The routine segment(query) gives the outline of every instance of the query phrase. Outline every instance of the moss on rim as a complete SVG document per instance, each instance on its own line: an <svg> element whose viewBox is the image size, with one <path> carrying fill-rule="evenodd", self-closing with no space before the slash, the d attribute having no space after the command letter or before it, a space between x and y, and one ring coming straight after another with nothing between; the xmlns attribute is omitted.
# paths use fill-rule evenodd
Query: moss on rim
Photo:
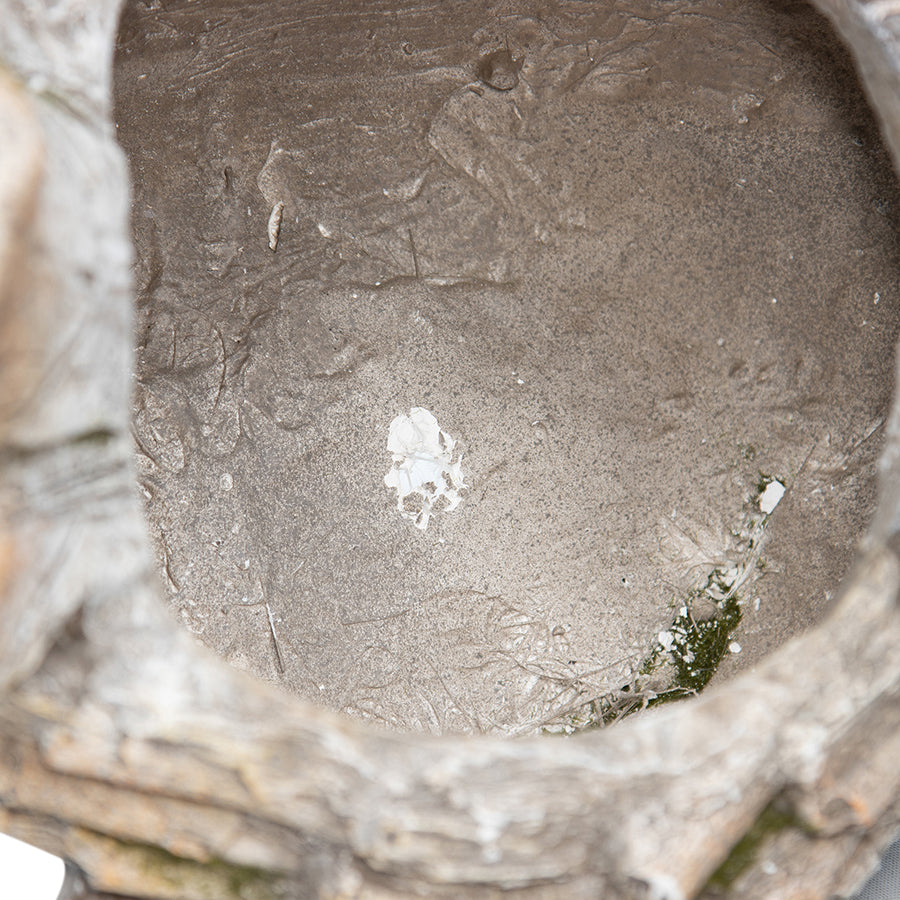
<svg viewBox="0 0 900 900"><path fill-rule="evenodd" d="M625 686L615 695L592 704L592 721L588 725L572 723L575 728L602 727L643 709L688 698L699 694L709 682L729 649L729 638L742 619L742 612L738 596L734 593L725 572L716 569L710 575L705 586L692 592L687 599L678 605L678 612L667 632L666 645L659 641L645 660L632 683ZM694 618L690 609L702 598L715 606L715 616L700 620ZM649 680L667 666L671 670L664 690L648 689Z"/></svg>
<svg viewBox="0 0 900 900"><path fill-rule="evenodd" d="M659 647L655 652L667 652L676 672L672 688L649 702L650 706L695 695L703 690L711 679L728 650L730 636L741 620L742 614L737 596L730 596L717 605L717 614L712 618L702 621L695 621L688 606L683 606L668 632L674 640L670 649Z"/></svg>
<svg viewBox="0 0 900 900"><path fill-rule="evenodd" d="M112 837L85 829L85 833L92 835L92 843L115 861L115 868L118 874L127 873L132 879L139 878L141 884L156 896L170 898L186 896L208 900L286 900L284 880L278 874L250 866L237 864L216 858L203 862L178 856L157 845Z"/></svg>
<svg viewBox="0 0 900 900"><path fill-rule="evenodd" d="M714 897L725 896L740 876L756 862L763 844L769 837L789 828L793 828L808 834L812 832L807 824L776 800L764 809L750 828L732 849L728 856L712 875L700 895Z"/></svg>

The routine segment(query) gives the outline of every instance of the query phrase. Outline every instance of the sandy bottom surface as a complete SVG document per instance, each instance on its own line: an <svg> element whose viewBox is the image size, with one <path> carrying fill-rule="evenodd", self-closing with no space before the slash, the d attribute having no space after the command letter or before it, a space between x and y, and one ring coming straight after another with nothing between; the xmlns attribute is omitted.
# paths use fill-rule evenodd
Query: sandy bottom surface
<svg viewBox="0 0 900 900"><path fill-rule="evenodd" d="M844 51L819 17L802 3L746 2L367 2L178 2L129 4L121 24L116 63L116 122L133 173L138 317L134 428L143 493L172 607L187 628L233 663L316 702L402 730L517 733L595 724L628 693L647 699L669 687L672 623L715 621L731 598L742 613L714 679L726 678L820 618L847 567L874 503L874 468L891 391L892 347L898 332L898 195L887 158ZM439 497L425 529L412 522L423 501L388 488L390 422L415 407L433 413L465 482L455 510ZM759 491L774 478L787 488L769 517L759 509Z"/></svg>

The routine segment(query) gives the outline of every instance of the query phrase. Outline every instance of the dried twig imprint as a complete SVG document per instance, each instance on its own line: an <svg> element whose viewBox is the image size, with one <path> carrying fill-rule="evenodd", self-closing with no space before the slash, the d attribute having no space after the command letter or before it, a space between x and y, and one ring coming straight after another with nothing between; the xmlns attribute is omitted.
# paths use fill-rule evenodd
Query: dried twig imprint
<svg viewBox="0 0 900 900"><path fill-rule="evenodd" d="M276 634L273 615L270 607L268 601L264 601L264 605L267 613L269 627L275 652L277 668L280 674L283 674L285 670L283 659Z"/></svg>
<svg viewBox="0 0 900 900"><path fill-rule="evenodd" d="M285 670L284 664L275 628L274 617L267 599L261 578L257 578L262 598L262 602L267 614L268 623L274 649L275 653L277 670L280 674L284 674Z"/></svg>

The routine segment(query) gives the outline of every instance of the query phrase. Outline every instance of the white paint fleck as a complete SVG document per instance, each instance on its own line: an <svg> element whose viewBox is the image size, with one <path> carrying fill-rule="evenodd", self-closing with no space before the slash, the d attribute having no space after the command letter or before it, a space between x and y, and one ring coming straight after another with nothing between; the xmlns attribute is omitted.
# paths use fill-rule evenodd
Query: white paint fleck
<svg viewBox="0 0 900 900"><path fill-rule="evenodd" d="M728 648L729 652L733 654L739 654L742 650L741 646L737 641L733 641L729 643Z"/></svg>
<svg viewBox="0 0 900 900"><path fill-rule="evenodd" d="M460 492L465 486L461 465L461 455L455 450L456 442L448 433L442 430L433 414L425 408L414 407L408 415L399 415L390 424L387 448L393 455L393 464L384 479L384 485L397 489L397 508L403 517L409 519L421 530L425 530L432 514L438 510L453 511L461 501Z"/></svg>
<svg viewBox="0 0 900 900"><path fill-rule="evenodd" d="M674 635L669 631L661 631L658 635L659 644L667 651L671 651L674 646Z"/></svg>
<svg viewBox="0 0 900 900"><path fill-rule="evenodd" d="M765 488L760 496L758 501L760 509L764 514L769 515L778 505L785 493L785 487L779 480L772 480Z"/></svg>

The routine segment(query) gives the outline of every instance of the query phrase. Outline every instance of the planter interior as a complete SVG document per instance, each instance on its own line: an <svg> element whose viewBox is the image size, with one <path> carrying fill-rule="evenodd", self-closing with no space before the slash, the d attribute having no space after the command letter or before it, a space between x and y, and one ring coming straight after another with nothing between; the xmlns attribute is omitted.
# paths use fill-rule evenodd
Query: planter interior
<svg viewBox="0 0 900 900"><path fill-rule="evenodd" d="M317 703L400 730L515 734L588 728L729 677L823 617L875 505L875 466L890 400L898 313L897 188L886 153L843 46L808 4L753 2L512 4L240 4L200 2L127 5L120 24L115 65L115 122L131 166L138 306L137 377L133 423L143 495L171 605L186 627L231 662ZM424 530L402 515L384 477L393 464L387 441L392 419L426 407L454 440L465 483L457 509L436 509ZM775 479L787 492L769 517L760 508L761 492Z"/></svg>

